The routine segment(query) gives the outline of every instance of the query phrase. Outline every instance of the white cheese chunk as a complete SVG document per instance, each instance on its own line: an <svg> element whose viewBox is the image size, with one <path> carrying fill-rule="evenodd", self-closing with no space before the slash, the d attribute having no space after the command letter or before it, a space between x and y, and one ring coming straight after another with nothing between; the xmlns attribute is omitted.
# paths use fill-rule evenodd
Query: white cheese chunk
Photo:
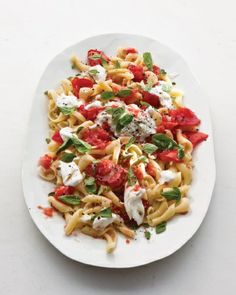
<svg viewBox="0 0 236 295"><path fill-rule="evenodd" d="M63 141L67 141L66 140L73 137L73 133L72 135L73 129L69 127L66 127L59 130L61 131L59 131L61 138L62 136Z"/></svg>
<svg viewBox="0 0 236 295"><path fill-rule="evenodd" d="M56 103L57 107L61 108L65 107L70 108L74 107L78 107L84 103L80 100L78 100L76 96L72 95L65 95L63 94L56 99Z"/></svg>
<svg viewBox="0 0 236 295"><path fill-rule="evenodd" d="M107 227L107 226L111 224L116 220L118 219L118 216L116 214L112 213L112 217L107 218L99 216L96 217L93 222L93 229L98 230L102 230Z"/></svg>
<svg viewBox="0 0 236 295"><path fill-rule="evenodd" d="M163 184L172 180L175 179L176 175L176 173L170 170L163 170L162 172L161 170L159 182L161 184Z"/></svg>
<svg viewBox="0 0 236 295"><path fill-rule="evenodd" d="M59 165L60 169L60 173L62 177L63 183L64 185L76 187L83 179L83 177L78 166L77 166L75 162L66 163L62 161L61 160Z"/></svg>
<svg viewBox="0 0 236 295"><path fill-rule="evenodd" d="M106 80L106 76L107 76L105 68L100 65L95 65L97 66L93 66L89 68L89 73L95 80L96 81L104 81ZM93 72L94 70L94 74Z"/></svg>

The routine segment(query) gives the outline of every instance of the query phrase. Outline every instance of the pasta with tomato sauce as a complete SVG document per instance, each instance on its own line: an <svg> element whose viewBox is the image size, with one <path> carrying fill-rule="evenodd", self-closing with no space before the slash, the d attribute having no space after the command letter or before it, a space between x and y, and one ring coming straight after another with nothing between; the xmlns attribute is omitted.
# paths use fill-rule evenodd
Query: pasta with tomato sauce
<svg viewBox="0 0 236 295"><path fill-rule="evenodd" d="M92 49L87 52L87 61L83 62L76 56L71 57L72 66L77 70L77 74L61 81L60 88L46 92L48 99L48 117L49 125L48 152L39 159L39 173L42 178L54 184L55 188L48 196L49 204L65 217L65 234L70 235L75 231L97 238L105 239L107 243L107 252L111 252L116 248L117 232L131 239L135 237L137 228L145 226L145 237L150 240L150 233L146 227L155 228L157 234L166 230L166 222L176 215L187 213L189 209L189 200L187 195L192 178L193 161L192 154L197 144L207 139L207 135L198 131L200 120L193 111L183 105L183 94L170 79L166 71L154 63L150 52L140 53L134 48L119 48L116 56L108 57L102 50Z"/></svg>

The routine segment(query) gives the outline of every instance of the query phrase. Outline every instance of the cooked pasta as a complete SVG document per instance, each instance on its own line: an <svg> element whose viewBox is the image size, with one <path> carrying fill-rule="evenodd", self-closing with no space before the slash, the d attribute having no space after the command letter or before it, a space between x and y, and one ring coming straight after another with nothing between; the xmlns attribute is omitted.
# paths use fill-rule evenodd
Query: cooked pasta
<svg viewBox="0 0 236 295"><path fill-rule="evenodd" d="M107 243L107 253L112 252L116 247L118 232L130 240L135 237L137 229L145 225L145 238L150 239L150 229L155 228L157 234L166 230L166 222L178 214L184 214L188 212L190 204L188 197L188 192L192 179L193 161L192 156L195 146L202 141L207 139L207 135L198 131L200 121L193 111L183 106L183 92L175 87L165 70L155 65L150 52L139 54L135 48L119 48L116 56L108 57L104 52L92 49L88 51L87 61L83 62L75 54L71 59L72 65L78 72L73 76L63 79L57 89L47 91L49 128L48 153L39 159L39 174L43 179L55 184L55 188L48 196L48 201L52 208L61 213L65 219L65 234L70 235L75 231L97 238L104 239Z"/></svg>

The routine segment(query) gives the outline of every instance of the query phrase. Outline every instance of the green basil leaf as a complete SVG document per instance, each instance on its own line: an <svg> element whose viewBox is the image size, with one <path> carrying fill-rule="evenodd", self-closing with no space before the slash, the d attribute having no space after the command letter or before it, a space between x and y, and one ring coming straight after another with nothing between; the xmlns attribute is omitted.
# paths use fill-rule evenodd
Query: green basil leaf
<svg viewBox="0 0 236 295"><path fill-rule="evenodd" d="M79 205L81 201L79 196L71 195L63 195L59 197L59 200L66 204L71 205Z"/></svg>
<svg viewBox="0 0 236 295"><path fill-rule="evenodd" d="M89 69L89 74L94 75L98 74L100 72L98 70L94 69L90 70Z"/></svg>
<svg viewBox="0 0 236 295"><path fill-rule="evenodd" d="M61 161L68 163L72 162L75 157L76 157L76 155L72 153L64 153L60 158Z"/></svg>
<svg viewBox="0 0 236 295"><path fill-rule="evenodd" d="M122 130L121 129L130 124L133 120L133 115L131 114L124 114L126 115L122 115L118 120L118 123L116 127L116 129L118 132Z"/></svg>
<svg viewBox="0 0 236 295"><path fill-rule="evenodd" d="M111 208L108 207L108 208L103 209L103 210L96 214L91 218L91 219L93 222L95 218L100 217L107 218L111 218L112 216L112 212Z"/></svg>
<svg viewBox="0 0 236 295"><path fill-rule="evenodd" d="M65 115L69 115L75 111L75 107L70 108L68 107L59 107L60 111Z"/></svg>
<svg viewBox="0 0 236 295"><path fill-rule="evenodd" d="M149 228L150 227L148 223L144 223L141 225L145 228Z"/></svg>
<svg viewBox="0 0 236 295"><path fill-rule="evenodd" d="M143 60L148 69L152 71L153 69L153 62L152 57L150 52L146 52L144 53L143 54Z"/></svg>
<svg viewBox="0 0 236 295"><path fill-rule="evenodd" d="M101 60L102 66L106 68L108 66L108 62L103 58L101 58Z"/></svg>
<svg viewBox="0 0 236 295"><path fill-rule="evenodd" d="M117 60L116 59L115 66L116 69L121 68L121 65L119 61Z"/></svg>
<svg viewBox="0 0 236 295"><path fill-rule="evenodd" d="M125 146L125 149L128 149L135 141L136 140L135 137L130 137L129 141L128 142Z"/></svg>
<svg viewBox="0 0 236 295"><path fill-rule="evenodd" d="M48 145L51 141L51 139L50 138L46 138L45 140Z"/></svg>
<svg viewBox="0 0 236 295"><path fill-rule="evenodd" d="M163 69L161 69L160 72L161 75L166 75L168 73Z"/></svg>
<svg viewBox="0 0 236 295"><path fill-rule="evenodd" d="M77 130L76 131L77 135L84 127L83 126L79 126Z"/></svg>
<svg viewBox="0 0 236 295"><path fill-rule="evenodd" d="M148 154L152 154L154 152L158 149L156 145L147 143L147 145L146 143L143 147L143 151Z"/></svg>
<svg viewBox="0 0 236 295"><path fill-rule="evenodd" d="M150 240L151 236L151 233L149 231L145 231L144 234L146 239L149 240Z"/></svg>
<svg viewBox="0 0 236 295"><path fill-rule="evenodd" d="M178 202L179 200L180 202L181 197L181 193L178 187L174 187L165 191L162 190L161 193L161 195L165 197L168 201L175 200Z"/></svg>
<svg viewBox="0 0 236 295"><path fill-rule="evenodd" d="M96 193L97 189L97 185L94 177L87 177L89 178L85 178L84 182L86 190L88 193L92 193L92 194Z"/></svg>
<svg viewBox="0 0 236 295"><path fill-rule="evenodd" d="M163 222L157 225L155 229L157 235L158 234L159 234L165 231L166 231L166 227L167 223L168 222L164 221Z"/></svg>
<svg viewBox="0 0 236 295"><path fill-rule="evenodd" d="M124 98L129 96L130 94L131 96L132 90L130 89L122 89L124 90L120 90L117 94L118 97Z"/></svg>
<svg viewBox="0 0 236 295"><path fill-rule="evenodd" d="M50 196L54 196L55 194L55 192L51 192L47 195Z"/></svg>
<svg viewBox="0 0 236 295"><path fill-rule="evenodd" d="M169 149L173 149L178 146L176 142L170 138L163 134L159 133L156 134L152 136L152 141L158 148L162 150Z"/></svg>
<svg viewBox="0 0 236 295"><path fill-rule="evenodd" d="M101 58L101 54L94 54L90 56L89 55L89 59L96 60Z"/></svg>
<svg viewBox="0 0 236 295"><path fill-rule="evenodd" d="M132 168L130 167L128 170L128 185L131 186L135 185L135 184L137 181L137 179L133 172Z"/></svg>
<svg viewBox="0 0 236 295"><path fill-rule="evenodd" d="M91 145L84 141L78 138L74 137L71 138L71 139L73 143L73 144L77 150L78 151L81 153L85 153L91 150L92 146L91 148Z"/></svg>
<svg viewBox="0 0 236 295"><path fill-rule="evenodd" d="M184 150L182 146L178 145L178 158L181 159L185 156L185 154Z"/></svg>
<svg viewBox="0 0 236 295"><path fill-rule="evenodd" d="M124 114L125 110L123 107L119 107L117 108L113 108L112 116L112 120L113 120L115 124L123 114Z"/></svg>
<svg viewBox="0 0 236 295"><path fill-rule="evenodd" d="M57 151L56 154L58 154L62 151L70 147L73 143L71 138L70 138L62 144Z"/></svg>
<svg viewBox="0 0 236 295"><path fill-rule="evenodd" d="M101 185L98 190L97 195L101 195L103 192L103 187Z"/></svg>
<svg viewBox="0 0 236 295"><path fill-rule="evenodd" d="M101 99L107 100L114 97L115 95L115 93L111 91L106 91L101 94Z"/></svg>

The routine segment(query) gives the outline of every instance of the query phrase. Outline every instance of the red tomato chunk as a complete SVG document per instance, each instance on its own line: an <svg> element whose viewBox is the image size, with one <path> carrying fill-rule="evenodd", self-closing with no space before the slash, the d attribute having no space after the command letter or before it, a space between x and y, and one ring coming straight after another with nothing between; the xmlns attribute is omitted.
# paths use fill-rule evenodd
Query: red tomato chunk
<svg viewBox="0 0 236 295"><path fill-rule="evenodd" d="M49 169L53 160L53 158L46 154L40 158L39 161L39 165L43 167L43 168L47 170L48 169Z"/></svg>
<svg viewBox="0 0 236 295"><path fill-rule="evenodd" d="M59 196L66 195L70 195L74 193L74 187L68 186L60 186L56 188L55 189L55 193L54 197L58 199Z"/></svg>
<svg viewBox="0 0 236 295"><path fill-rule="evenodd" d="M52 137L52 141L53 140L58 143L62 144L64 142L60 134L59 130L57 131L56 131Z"/></svg>
<svg viewBox="0 0 236 295"><path fill-rule="evenodd" d="M134 76L133 81L136 82L141 82L144 78L144 71L142 66L136 65L129 65L128 68L133 74Z"/></svg>
<svg viewBox="0 0 236 295"><path fill-rule="evenodd" d="M73 92L76 97L79 97L79 92L82 87L86 87L91 88L93 87L93 83L92 80L91 80L87 78L82 78L76 77L72 79L71 84L72 82Z"/></svg>
<svg viewBox="0 0 236 295"><path fill-rule="evenodd" d="M92 145L95 146L100 149L104 149L111 139L109 133L100 127L96 127L98 128L90 129L86 129L83 134L82 139Z"/></svg>
<svg viewBox="0 0 236 295"><path fill-rule="evenodd" d="M104 60L105 62L109 62L110 60L102 51L94 49L90 49L87 54L87 61L88 65L93 66L98 65L102 65L102 61Z"/></svg>
<svg viewBox="0 0 236 295"><path fill-rule="evenodd" d="M187 138L193 145L194 148L195 146L208 138L208 135L204 133L196 131L192 131L194 132L184 132L183 135L187 137Z"/></svg>
<svg viewBox="0 0 236 295"><path fill-rule="evenodd" d="M181 162L181 161L178 156L178 150L167 150L163 151L159 153L157 153L157 158L161 160L161 161L168 162Z"/></svg>
<svg viewBox="0 0 236 295"><path fill-rule="evenodd" d="M200 119L196 116L194 112L187 108L178 108L180 109L172 110L170 111L171 121L175 123L177 123L180 128L183 127L196 126L200 124Z"/></svg>
<svg viewBox="0 0 236 295"><path fill-rule="evenodd" d="M87 120L91 120L94 121L97 117L98 113L104 110L104 107L92 107L88 109L87 108L86 110L84 105L82 105L79 107L79 111Z"/></svg>
<svg viewBox="0 0 236 295"><path fill-rule="evenodd" d="M158 96L147 91L143 91L143 100L152 106L158 108L160 105L159 96Z"/></svg>

